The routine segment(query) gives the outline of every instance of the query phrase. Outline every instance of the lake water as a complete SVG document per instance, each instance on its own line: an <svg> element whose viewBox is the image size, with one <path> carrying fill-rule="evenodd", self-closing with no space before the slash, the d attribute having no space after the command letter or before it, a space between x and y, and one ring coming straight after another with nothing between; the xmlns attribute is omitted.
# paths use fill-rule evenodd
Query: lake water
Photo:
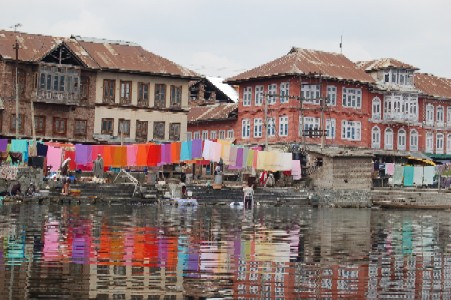
<svg viewBox="0 0 451 300"><path fill-rule="evenodd" d="M215 206L182 209L170 206L45 205L24 204L20 205L4 205L0 207L0 299L187 299L210 298L251 299L333 299L337 298L360 299L451 299L451 215L449 211L437 211L349 209L319 209L306 206L278 207L258 207L251 211Z"/></svg>

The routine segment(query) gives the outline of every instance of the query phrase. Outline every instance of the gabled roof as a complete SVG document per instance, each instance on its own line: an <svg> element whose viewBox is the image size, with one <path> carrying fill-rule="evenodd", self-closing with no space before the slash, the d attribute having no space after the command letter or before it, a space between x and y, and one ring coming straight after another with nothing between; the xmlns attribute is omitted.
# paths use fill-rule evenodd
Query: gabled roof
<svg viewBox="0 0 451 300"><path fill-rule="evenodd" d="M220 90L229 98L234 102L238 102L239 97L238 93L232 86L228 84L223 82L224 80L223 78L217 77L208 77L207 75L206 79L209 81Z"/></svg>
<svg viewBox="0 0 451 300"><path fill-rule="evenodd" d="M15 59L16 56L14 46L16 42L16 37L19 44L19 60L27 62L36 62L41 60L46 54L63 41L63 38L54 37L42 35L24 33L20 32L0 30L0 57L4 59Z"/></svg>
<svg viewBox="0 0 451 300"><path fill-rule="evenodd" d="M225 82L230 83L236 83L256 79L278 76L300 75L319 74L326 78L341 80L345 80L356 81L364 83L374 82L373 78L355 65L356 64L343 55L337 53L327 52L297 48L292 48L289 53L281 57L255 68L244 72L236 76L227 79Z"/></svg>
<svg viewBox="0 0 451 300"><path fill-rule="evenodd" d="M420 73L416 73L414 76L414 83L415 87L421 91L422 93L432 97L439 98L446 98L451 99L451 79L444 78L435 76L431 74Z"/></svg>
<svg viewBox="0 0 451 300"><path fill-rule="evenodd" d="M231 121L230 115L233 111L238 109L238 104L234 103L223 103L219 104L203 106L192 106L188 114L188 123L202 122L220 120L224 121L230 119Z"/></svg>
<svg viewBox="0 0 451 300"><path fill-rule="evenodd" d="M360 61L356 63L358 67L368 72L386 69L395 68L400 69L419 70L419 69L413 66L392 58L383 58L374 60L366 61Z"/></svg>

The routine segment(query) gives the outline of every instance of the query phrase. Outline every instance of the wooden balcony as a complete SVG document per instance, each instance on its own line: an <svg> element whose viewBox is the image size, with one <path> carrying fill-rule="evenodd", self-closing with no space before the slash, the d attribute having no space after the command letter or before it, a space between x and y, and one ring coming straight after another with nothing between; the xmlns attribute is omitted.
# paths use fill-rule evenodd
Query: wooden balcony
<svg viewBox="0 0 451 300"><path fill-rule="evenodd" d="M80 93L76 93L72 92L73 93L63 92L59 92L43 90L38 89L37 93L37 97L34 100L34 102L48 103L66 105L79 105L81 100Z"/></svg>

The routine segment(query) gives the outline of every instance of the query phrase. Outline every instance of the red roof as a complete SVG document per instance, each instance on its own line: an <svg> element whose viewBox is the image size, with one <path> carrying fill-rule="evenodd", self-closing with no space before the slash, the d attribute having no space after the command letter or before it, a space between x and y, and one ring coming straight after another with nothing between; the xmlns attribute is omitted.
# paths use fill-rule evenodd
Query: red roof
<svg viewBox="0 0 451 300"><path fill-rule="evenodd" d="M324 77L340 80L347 80L363 82L375 82L372 77L356 66L356 64L341 54L321 51L296 48L292 48L288 54L253 69L244 72L236 76L227 79L226 83L236 83L249 80L278 76L299 75L320 74Z"/></svg>
<svg viewBox="0 0 451 300"><path fill-rule="evenodd" d="M451 79L439 77L429 74L420 73L416 73L414 76L414 86L425 94L432 97L441 98L446 98L451 99Z"/></svg>
<svg viewBox="0 0 451 300"><path fill-rule="evenodd" d="M404 69L415 70L419 70L419 69L413 66L392 58L381 58L381 59L366 61L361 61L356 63L358 66L368 72L392 68Z"/></svg>
<svg viewBox="0 0 451 300"><path fill-rule="evenodd" d="M238 104L234 103L222 103L218 104L203 106L192 106L188 114L188 123L197 122L211 121L216 120L226 120L230 118L230 113L238 109Z"/></svg>

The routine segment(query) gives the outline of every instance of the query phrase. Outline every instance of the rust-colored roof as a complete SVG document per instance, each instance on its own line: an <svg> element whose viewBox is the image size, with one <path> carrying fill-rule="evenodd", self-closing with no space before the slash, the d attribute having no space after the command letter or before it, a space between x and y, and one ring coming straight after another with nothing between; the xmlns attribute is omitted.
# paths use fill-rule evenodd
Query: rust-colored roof
<svg viewBox="0 0 451 300"><path fill-rule="evenodd" d="M37 62L51 50L56 46L62 42L62 38L33 34L29 34L20 32L0 30L0 57L4 59L15 59L16 56L14 46L17 38L19 45L19 61Z"/></svg>
<svg viewBox="0 0 451 300"><path fill-rule="evenodd" d="M425 94L432 97L441 98L446 98L451 99L451 79L439 77L429 74L420 73L416 73L414 76L414 83L415 87Z"/></svg>
<svg viewBox="0 0 451 300"><path fill-rule="evenodd" d="M225 120L229 118L231 112L238 109L238 104L234 103L225 103L223 104L218 104L203 106L192 106L188 114L188 123L200 122L218 120Z"/></svg>
<svg viewBox="0 0 451 300"><path fill-rule="evenodd" d="M380 59L373 60L367 61L361 61L356 63L359 67L368 72L386 69L393 68L405 69L414 70L419 70L419 69L413 66L392 58L382 58Z"/></svg>
<svg viewBox="0 0 451 300"><path fill-rule="evenodd" d="M95 64L102 69L130 71L142 72L156 74L171 75L185 77L198 77L198 74L186 68L182 67L171 61L144 49L138 45L130 43L106 41L107 40L86 41L82 39L77 39L79 46L74 47L73 51L77 53L85 53L89 55L81 55L80 58L88 67L96 68ZM72 42L67 45L73 46Z"/></svg>
<svg viewBox="0 0 451 300"><path fill-rule="evenodd" d="M341 54L321 51L296 48L292 48L289 53L281 57L255 68L244 72L234 77L229 78L224 82L231 83L236 83L249 80L254 79L278 76L295 75L307 75L313 73L320 74L324 77L340 80L349 80L363 82L374 82L373 78L355 65L356 64Z"/></svg>

